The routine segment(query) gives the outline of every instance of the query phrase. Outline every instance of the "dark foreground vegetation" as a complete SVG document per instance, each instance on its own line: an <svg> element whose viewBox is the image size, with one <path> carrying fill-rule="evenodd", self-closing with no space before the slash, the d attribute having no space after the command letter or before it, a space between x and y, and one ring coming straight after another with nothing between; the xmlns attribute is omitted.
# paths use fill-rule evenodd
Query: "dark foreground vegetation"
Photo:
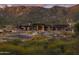
<svg viewBox="0 0 79 59"><path fill-rule="evenodd" d="M79 40L77 39L73 39L63 40L65 39L61 40L59 40L55 39L57 40L53 39L46 40L44 39L34 39L22 42L23 41L17 39L13 41L3 42L5 43L0 43L0 52L1 56L3 54L9 55L7 54L12 55L41 55L39 54L44 55L70 55L73 54L71 55L79 54Z"/></svg>

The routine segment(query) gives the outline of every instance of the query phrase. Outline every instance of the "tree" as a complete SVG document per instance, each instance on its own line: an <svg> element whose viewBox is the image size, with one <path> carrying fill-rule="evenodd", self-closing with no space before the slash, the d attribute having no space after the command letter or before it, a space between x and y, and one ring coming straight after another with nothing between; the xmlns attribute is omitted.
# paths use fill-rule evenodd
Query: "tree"
<svg viewBox="0 0 79 59"><path fill-rule="evenodd" d="M75 24L75 33L78 34L79 34L79 22Z"/></svg>

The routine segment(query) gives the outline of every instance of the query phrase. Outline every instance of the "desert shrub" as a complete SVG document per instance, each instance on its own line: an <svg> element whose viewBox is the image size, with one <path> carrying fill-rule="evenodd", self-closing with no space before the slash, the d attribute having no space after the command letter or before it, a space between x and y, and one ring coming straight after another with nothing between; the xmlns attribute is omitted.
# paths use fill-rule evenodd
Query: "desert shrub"
<svg viewBox="0 0 79 59"><path fill-rule="evenodd" d="M47 54L52 55L57 54L55 55L68 54L79 54L79 47L78 49L79 45L78 42L79 44L79 40L78 39L74 39L67 41L63 40L59 39L61 40L51 39L51 41L42 39L43 40L38 40L34 39L36 40L28 40L24 42L20 43L24 45L15 44L15 43L7 43L9 42L5 43L0 43L0 52L2 51L5 52L6 51L11 52L7 54L24 54L37 55L41 55L39 54L43 55ZM16 43L17 43L20 41L16 41ZM13 42L15 42L14 40Z"/></svg>

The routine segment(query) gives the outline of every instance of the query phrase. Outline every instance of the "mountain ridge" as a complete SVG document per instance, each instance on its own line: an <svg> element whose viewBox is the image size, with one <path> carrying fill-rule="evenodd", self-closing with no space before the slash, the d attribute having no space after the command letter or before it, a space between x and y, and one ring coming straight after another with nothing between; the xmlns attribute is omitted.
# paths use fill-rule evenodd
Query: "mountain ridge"
<svg viewBox="0 0 79 59"><path fill-rule="evenodd" d="M73 20L77 19L75 20L79 19L78 15L76 14L79 14L78 11L79 13L79 5L74 5L76 6L69 7L55 6L51 8L45 8L37 6L26 6L28 7L24 6L16 6L12 7L0 8L0 23L2 24L6 23L4 24L13 24L11 23L15 24L28 23L28 22L37 23L35 22L48 23L50 24L55 23L65 23L66 21L67 16L71 17Z"/></svg>

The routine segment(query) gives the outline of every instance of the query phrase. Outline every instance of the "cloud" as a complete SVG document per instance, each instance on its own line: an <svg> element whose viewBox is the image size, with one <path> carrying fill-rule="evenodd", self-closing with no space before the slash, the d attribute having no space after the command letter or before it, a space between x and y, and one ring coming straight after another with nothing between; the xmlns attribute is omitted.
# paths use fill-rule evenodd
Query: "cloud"
<svg viewBox="0 0 79 59"><path fill-rule="evenodd" d="M10 7L15 6L38 6L46 8L50 8L54 6L59 6L70 7L76 5L74 4L9 4L5 5L7 4L4 4L0 5L1 8L4 8L6 6Z"/></svg>
<svg viewBox="0 0 79 59"><path fill-rule="evenodd" d="M75 5L76 4L50 4L42 6L45 8L51 8L55 6L60 6L67 7L71 7Z"/></svg>

